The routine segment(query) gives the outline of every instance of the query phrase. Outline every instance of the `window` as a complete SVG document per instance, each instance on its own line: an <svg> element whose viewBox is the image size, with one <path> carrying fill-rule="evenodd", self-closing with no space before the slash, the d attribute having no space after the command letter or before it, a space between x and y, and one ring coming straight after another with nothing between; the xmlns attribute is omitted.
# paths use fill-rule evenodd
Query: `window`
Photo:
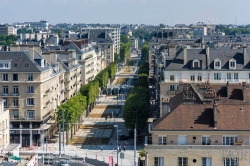
<svg viewBox="0 0 250 166"><path fill-rule="evenodd" d="M202 81L202 76L200 74L198 77L197 75L197 80L200 81Z"/></svg>
<svg viewBox="0 0 250 166"><path fill-rule="evenodd" d="M249 74L249 80L250 78L250 72Z"/></svg>
<svg viewBox="0 0 250 166"><path fill-rule="evenodd" d="M13 81L18 81L18 74L13 74Z"/></svg>
<svg viewBox="0 0 250 166"><path fill-rule="evenodd" d="M167 143L167 137L165 136L159 136L158 139L158 144L161 145L166 145Z"/></svg>
<svg viewBox="0 0 250 166"><path fill-rule="evenodd" d="M235 62L230 62L230 66L231 68L235 68Z"/></svg>
<svg viewBox="0 0 250 166"><path fill-rule="evenodd" d="M198 68L199 66L199 62L194 62L194 68Z"/></svg>
<svg viewBox="0 0 250 166"><path fill-rule="evenodd" d="M27 118L30 119L34 119L35 115L34 117L34 110L27 110Z"/></svg>
<svg viewBox="0 0 250 166"><path fill-rule="evenodd" d="M33 81L33 74L27 74L27 81Z"/></svg>
<svg viewBox="0 0 250 166"><path fill-rule="evenodd" d="M178 157L178 166L188 166L188 158L184 157Z"/></svg>
<svg viewBox="0 0 250 166"><path fill-rule="evenodd" d="M170 91L174 91L175 90L175 86L174 85L170 85Z"/></svg>
<svg viewBox="0 0 250 166"><path fill-rule="evenodd" d="M216 63L215 61L215 66L218 67L220 67L220 62L218 60Z"/></svg>
<svg viewBox="0 0 250 166"><path fill-rule="evenodd" d="M226 137L228 136L224 137L223 138L223 145L235 145L233 144L237 141L237 137L231 137L233 136L229 137L231 136Z"/></svg>
<svg viewBox="0 0 250 166"><path fill-rule="evenodd" d="M234 79L237 80L238 78L238 73L234 73Z"/></svg>
<svg viewBox="0 0 250 166"><path fill-rule="evenodd" d="M29 67L29 63L27 63L26 62L25 67Z"/></svg>
<svg viewBox="0 0 250 166"><path fill-rule="evenodd" d="M187 145L187 136L178 136L178 140L176 141L178 141L178 145Z"/></svg>
<svg viewBox="0 0 250 166"><path fill-rule="evenodd" d="M3 95L8 95L8 86L3 86Z"/></svg>
<svg viewBox="0 0 250 166"><path fill-rule="evenodd" d="M2 77L2 81L8 81L8 74L3 74Z"/></svg>
<svg viewBox="0 0 250 166"><path fill-rule="evenodd" d="M14 107L18 107L19 106L18 102L18 98L13 98L13 103Z"/></svg>
<svg viewBox="0 0 250 166"><path fill-rule="evenodd" d="M174 81L175 80L174 75L170 75L170 81Z"/></svg>
<svg viewBox="0 0 250 166"><path fill-rule="evenodd" d="M238 158L224 158L223 165L224 166L238 166Z"/></svg>
<svg viewBox="0 0 250 166"><path fill-rule="evenodd" d="M210 137L211 136L202 136L202 145L210 145L211 142Z"/></svg>
<svg viewBox="0 0 250 166"><path fill-rule="evenodd" d="M211 166L211 158L202 158L202 166Z"/></svg>
<svg viewBox="0 0 250 166"><path fill-rule="evenodd" d="M221 73L214 73L214 80L221 80Z"/></svg>
<svg viewBox="0 0 250 166"><path fill-rule="evenodd" d="M5 102L4 103L4 108L8 108L8 99L6 98L4 98Z"/></svg>
<svg viewBox="0 0 250 166"><path fill-rule="evenodd" d="M13 95L18 95L19 93L18 86L13 86Z"/></svg>
<svg viewBox="0 0 250 166"><path fill-rule="evenodd" d="M3 69L9 69L9 63L0 63L0 68Z"/></svg>
<svg viewBox="0 0 250 166"><path fill-rule="evenodd" d="M27 98L26 101L27 105L35 105L34 100L34 98Z"/></svg>
<svg viewBox="0 0 250 166"><path fill-rule="evenodd" d="M13 110L13 115L14 119L18 119L19 118L19 114L18 110Z"/></svg>
<svg viewBox="0 0 250 166"><path fill-rule="evenodd" d="M26 86L26 93L34 93L34 86Z"/></svg>
<svg viewBox="0 0 250 166"><path fill-rule="evenodd" d="M231 73L227 73L227 79L231 79Z"/></svg>
<svg viewBox="0 0 250 166"><path fill-rule="evenodd" d="M190 76L190 81L195 81L195 76L193 75Z"/></svg>
<svg viewBox="0 0 250 166"><path fill-rule="evenodd" d="M164 158L162 157L154 157L154 166L164 166Z"/></svg>
<svg viewBox="0 0 250 166"><path fill-rule="evenodd" d="M19 66L15 63L14 66L15 67Z"/></svg>

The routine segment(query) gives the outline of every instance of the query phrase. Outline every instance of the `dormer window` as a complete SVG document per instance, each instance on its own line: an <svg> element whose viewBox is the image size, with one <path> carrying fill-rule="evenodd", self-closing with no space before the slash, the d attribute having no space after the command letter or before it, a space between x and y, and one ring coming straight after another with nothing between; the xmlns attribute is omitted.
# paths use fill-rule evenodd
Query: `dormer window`
<svg viewBox="0 0 250 166"><path fill-rule="evenodd" d="M236 69L236 60L234 59L230 59L229 62L229 69Z"/></svg>
<svg viewBox="0 0 250 166"><path fill-rule="evenodd" d="M221 69L221 60L217 58L217 59L214 60L214 69Z"/></svg>
<svg viewBox="0 0 250 166"><path fill-rule="evenodd" d="M200 62L198 59L194 59L193 62L193 63L192 67L195 68L200 68L201 67Z"/></svg>

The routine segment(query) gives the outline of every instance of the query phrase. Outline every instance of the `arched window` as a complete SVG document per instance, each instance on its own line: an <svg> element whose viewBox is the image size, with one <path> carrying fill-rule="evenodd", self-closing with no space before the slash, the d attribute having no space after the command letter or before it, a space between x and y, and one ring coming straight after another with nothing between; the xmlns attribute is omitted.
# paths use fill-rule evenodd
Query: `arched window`
<svg viewBox="0 0 250 166"><path fill-rule="evenodd" d="M200 61L198 59L194 59L193 62L193 66L191 67L196 68L200 68Z"/></svg>

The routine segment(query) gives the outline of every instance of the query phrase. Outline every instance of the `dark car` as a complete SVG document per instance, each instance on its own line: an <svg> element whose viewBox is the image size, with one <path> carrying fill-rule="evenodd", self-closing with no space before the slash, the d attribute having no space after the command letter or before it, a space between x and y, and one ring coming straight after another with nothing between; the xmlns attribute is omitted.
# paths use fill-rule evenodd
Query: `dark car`
<svg viewBox="0 0 250 166"><path fill-rule="evenodd" d="M128 140L130 138L128 136L124 135L119 135L118 138L119 136L119 140Z"/></svg>

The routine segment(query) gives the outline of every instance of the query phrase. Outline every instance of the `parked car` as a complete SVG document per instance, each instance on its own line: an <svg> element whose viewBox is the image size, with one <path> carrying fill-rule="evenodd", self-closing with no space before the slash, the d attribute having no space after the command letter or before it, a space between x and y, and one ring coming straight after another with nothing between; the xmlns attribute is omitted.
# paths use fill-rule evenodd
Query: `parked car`
<svg viewBox="0 0 250 166"><path fill-rule="evenodd" d="M66 160L60 160L59 165L60 166L69 166L68 161Z"/></svg>

